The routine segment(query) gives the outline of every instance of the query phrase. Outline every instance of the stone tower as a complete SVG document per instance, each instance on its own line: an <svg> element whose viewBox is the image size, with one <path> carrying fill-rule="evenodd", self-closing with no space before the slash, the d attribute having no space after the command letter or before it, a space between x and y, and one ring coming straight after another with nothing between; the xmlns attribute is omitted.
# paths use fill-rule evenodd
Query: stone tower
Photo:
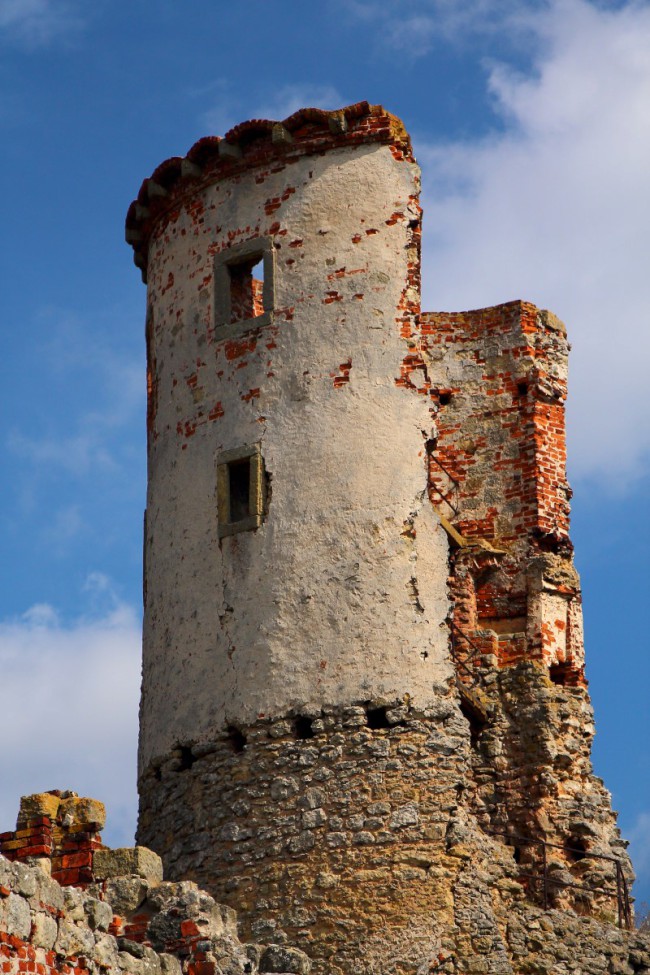
<svg viewBox="0 0 650 975"><path fill-rule="evenodd" d="M337 112L303 109L282 122L253 121L195 144L185 157L168 159L144 183L127 216L127 236L148 286L148 491L145 530L145 624L139 772L139 841L161 853L168 877L194 879L239 910L244 936L298 945L312 957L317 973L414 973L484 955L496 971L509 971L502 921L515 906L538 903L607 916L619 908L629 870L606 793L589 766L591 720L583 673L580 594L568 537L568 489L563 472L567 345L563 326L554 316L521 302L460 314L421 314L419 173L403 123L380 107L363 102Z"/></svg>

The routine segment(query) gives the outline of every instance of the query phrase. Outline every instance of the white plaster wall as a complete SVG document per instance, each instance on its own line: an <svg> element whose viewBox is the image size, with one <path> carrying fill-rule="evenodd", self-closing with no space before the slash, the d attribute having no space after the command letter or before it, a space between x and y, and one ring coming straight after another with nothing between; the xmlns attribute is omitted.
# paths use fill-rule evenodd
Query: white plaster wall
<svg viewBox="0 0 650 975"><path fill-rule="evenodd" d="M436 685L451 674L447 650L447 540L427 499L423 440L432 427L426 397L395 385L407 347L396 320L410 259L408 221L416 216L411 204L418 191L417 166L395 160L387 147L371 146L306 157L276 173L247 173L238 180L211 185L150 243L149 301L153 309L158 406L149 458L147 566L140 770L179 743L211 739L229 724L246 724L260 715L408 696L424 707L436 697ZM212 337L212 255L228 242L271 233L276 245L276 321L247 353ZM272 489L267 519L259 530L217 539L216 458L220 451L259 441ZM332 377L350 359L349 383L336 389ZM284 197L280 207L267 214L268 201ZM194 435L185 436L187 424L197 423ZM206 419L218 402L218 419ZM331 291L342 298L328 303Z"/></svg>

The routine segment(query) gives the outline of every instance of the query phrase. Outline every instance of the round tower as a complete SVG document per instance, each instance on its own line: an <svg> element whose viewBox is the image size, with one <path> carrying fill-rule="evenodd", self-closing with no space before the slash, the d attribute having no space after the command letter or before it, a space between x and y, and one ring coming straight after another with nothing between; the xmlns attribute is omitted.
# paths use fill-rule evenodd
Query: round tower
<svg viewBox="0 0 650 975"><path fill-rule="evenodd" d="M192 876L239 909L249 935L267 923L338 972L352 941L390 946L393 917L401 940L412 921L413 893L384 912L381 906L407 864L402 852L432 831L420 794L433 753L430 745L424 768L411 769L407 749L423 749L428 735L419 721L449 691L447 538L427 497L426 444L431 421L427 400L413 391L413 331L419 308L419 172L401 121L377 106L361 103L337 112L303 110L281 123L253 121L236 127L223 139L203 138L182 158L169 159L145 182L127 217L127 235L148 285L148 489L145 534L145 621L139 769L141 805L138 839L162 853L168 876ZM399 761L388 742L416 735ZM440 772L437 791L456 786L448 770ZM364 867L370 889L361 896L356 884Z"/></svg>
<svg viewBox="0 0 650 975"><path fill-rule="evenodd" d="M631 875L607 793L591 772L591 715L584 677L579 581L571 560L564 441L567 345L563 324L548 312L521 301L467 313L420 313L418 170L401 121L365 101L337 112L302 110L282 122L251 121L163 163L143 185L127 216L127 236L148 285L148 493L145 529L144 652L139 763L139 841L160 853L169 879L194 879L239 912L242 938L299 947L311 955L315 975L417 975L431 971L510 971L505 934L512 912L536 904L628 920L625 879Z"/></svg>

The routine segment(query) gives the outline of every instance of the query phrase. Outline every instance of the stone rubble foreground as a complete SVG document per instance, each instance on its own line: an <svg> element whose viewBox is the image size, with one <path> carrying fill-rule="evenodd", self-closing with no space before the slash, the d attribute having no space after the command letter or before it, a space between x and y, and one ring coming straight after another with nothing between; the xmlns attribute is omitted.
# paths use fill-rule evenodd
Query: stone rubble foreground
<svg viewBox="0 0 650 975"><path fill-rule="evenodd" d="M162 862L154 852L141 847L110 850L102 845L99 833L105 819L103 803L61 791L23 797L16 831L0 834L0 849L5 849L10 859L0 854L0 973L30 972L39 975L255 975L259 972L308 975L311 963L301 951L279 945L243 944L238 940L236 914L190 882L170 883L163 880ZM42 843L35 853L34 833L54 833L54 844Z"/></svg>

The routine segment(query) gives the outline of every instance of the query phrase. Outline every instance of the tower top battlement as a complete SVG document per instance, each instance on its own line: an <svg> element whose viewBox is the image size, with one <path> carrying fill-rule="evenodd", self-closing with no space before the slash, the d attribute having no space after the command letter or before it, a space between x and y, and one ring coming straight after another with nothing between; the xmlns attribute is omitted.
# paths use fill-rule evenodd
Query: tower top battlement
<svg viewBox="0 0 650 975"><path fill-rule="evenodd" d="M137 196L127 211L125 239L134 248L134 262L141 270L146 282L147 247L152 228L167 217L185 194L196 194L203 183L210 184L222 178L232 177L248 169L270 164L278 158L286 165L304 156L344 147L376 143L392 145L399 156L413 158L410 138L401 120L381 106L362 101L335 111L312 108L300 109L283 120L254 119L240 123L229 130L223 137L207 136L195 142L184 157L172 157L162 162L142 184Z"/></svg>

